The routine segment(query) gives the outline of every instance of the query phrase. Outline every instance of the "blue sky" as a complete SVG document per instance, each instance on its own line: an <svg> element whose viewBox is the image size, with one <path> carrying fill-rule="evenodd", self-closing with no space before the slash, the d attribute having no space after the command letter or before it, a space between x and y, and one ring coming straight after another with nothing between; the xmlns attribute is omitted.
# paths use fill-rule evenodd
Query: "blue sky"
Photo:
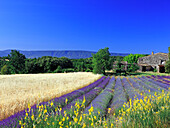
<svg viewBox="0 0 170 128"><path fill-rule="evenodd" d="M168 48L170 45L170 0L0 0L0 50L10 49L31 50L82 50L97 51L102 48L109 47L110 52L123 53L151 53L151 51L158 52L168 52Z"/></svg>

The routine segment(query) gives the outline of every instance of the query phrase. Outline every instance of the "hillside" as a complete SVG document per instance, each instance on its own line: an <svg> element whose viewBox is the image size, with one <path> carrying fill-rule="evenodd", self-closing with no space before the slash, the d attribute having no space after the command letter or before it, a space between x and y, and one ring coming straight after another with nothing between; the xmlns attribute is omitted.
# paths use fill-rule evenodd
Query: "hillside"
<svg viewBox="0 0 170 128"><path fill-rule="evenodd" d="M36 58L44 56L60 57L66 57L71 59L75 59L86 58L92 57L92 53L94 54L97 52L87 51L80 51L74 50L76 51L72 50L74 51L69 50L53 51L26 51L18 50L28 58ZM9 53L10 55L11 50L3 50L5 51L0 51L0 57L7 56ZM111 53L111 56L126 56L129 54L127 53Z"/></svg>

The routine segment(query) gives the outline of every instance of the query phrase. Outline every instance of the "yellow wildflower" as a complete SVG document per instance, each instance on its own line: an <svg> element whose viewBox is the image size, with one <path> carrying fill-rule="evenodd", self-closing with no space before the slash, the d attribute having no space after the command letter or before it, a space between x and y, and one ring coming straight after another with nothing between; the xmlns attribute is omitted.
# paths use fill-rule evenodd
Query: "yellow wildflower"
<svg viewBox="0 0 170 128"><path fill-rule="evenodd" d="M47 109L45 109L44 112L44 114L47 113Z"/></svg>
<svg viewBox="0 0 170 128"><path fill-rule="evenodd" d="M85 122L84 124L83 122L83 127L81 128L85 128L86 126Z"/></svg>
<svg viewBox="0 0 170 128"><path fill-rule="evenodd" d="M60 120L59 125L62 125L62 121L61 122Z"/></svg>
<svg viewBox="0 0 170 128"><path fill-rule="evenodd" d="M31 119L34 120L34 115L33 116L32 114Z"/></svg>
<svg viewBox="0 0 170 128"><path fill-rule="evenodd" d="M79 121L81 122L82 121L82 117L81 115Z"/></svg>
<svg viewBox="0 0 170 128"><path fill-rule="evenodd" d="M66 97L65 103L67 104L68 100Z"/></svg>
<svg viewBox="0 0 170 128"><path fill-rule="evenodd" d="M22 123L20 120L19 122L20 126Z"/></svg>
<svg viewBox="0 0 170 128"><path fill-rule="evenodd" d="M53 106L53 102L52 101L50 105Z"/></svg>
<svg viewBox="0 0 170 128"><path fill-rule="evenodd" d="M76 124L78 120L75 116L74 121Z"/></svg>
<svg viewBox="0 0 170 128"><path fill-rule="evenodd" d="M96 116L94 116L94 119L96 119Z"/></svg>
<svg viewBox="0 0 170 128"><path fill-rule="evenodd" d="M86 100L84 95L83 104L84 104Z"/></svg>
<svg viewBox="0 0 170 128"><path fill-rule="evenodd" d="M111 109L112 108L108 108L108 113L110 113Z"/></svg>
<svg viewBox="0 0 170 128"><path fill-rule="evenodd" d="M62 121L64 122L65 121L65 117L63 117Z"/></svg>
<svg viewBox="0 0 170 128"><path fill-rule="evenodd" d="M98 111L98 115L100 115L100 111Z"/></svg>

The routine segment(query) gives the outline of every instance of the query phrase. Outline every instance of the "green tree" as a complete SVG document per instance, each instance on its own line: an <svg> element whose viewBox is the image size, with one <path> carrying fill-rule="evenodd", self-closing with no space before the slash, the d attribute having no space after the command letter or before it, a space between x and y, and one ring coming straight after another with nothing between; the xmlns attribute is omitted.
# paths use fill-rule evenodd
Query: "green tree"
<svg viewBox="0 0 170 128"><path fill-rule="evenodd" d="M165 71L166 73L170 73L170 47L168 48L169 50L169 57L168 61L166 61L165 67Z"/></svg>
<svg viewBox="0 0 170 128"><path fill-rule="evenodd" d="M6 65L4 65L1 69L1 74L5 75L6 74L10 74L9 67Z"/></svg>
<svg viewBox="0 0 170 128"><path fill-rule="evenodd" d="M127 61L129 63L137 63L138 62L138 58L141 57L143 57L147 55L139 54L129 54L129 55L124 57L123 61Z"/></svg>
<svg viewBox="0 0 170 128"><path fill-rule="evenodd" d="M111 67L109 62L110 58L109 48L105 47L107 48L101 49L95 54L93 54L93 61L92 59L93 65L93 73L98 74L96 73L101 74L105 74L105 70L110 69L110 67Z"/></svg>
<svg viewBox="0 0 170 128"><path fill-rule="evenodd" d="M8 65L10 69L10 71L12 74L25 73L25 59L26 59L25 55L21 54L19 51L15 50L11 50L10 56L9 54L8 56L9 60Z"/></svg>
<svg viewBox="0 0 170 128"><path fill-rule="evenodd" d="M33 59L26 59L25 63L25 67L26 73L41 73L40 67L39 66L37 62L37 59L35 58Z"/></svg>
<svg viewBox="0 0 170 128"><path fill-rule="evenodd" d="M138 58L146 56L147 55L141 54L130 54L127 56L125 56L123 60L129 62L127 63L132 64L128 66L128 70L126 71L130 72L134 72L138 70L139 68L138 64L137 66Z"/></svg>

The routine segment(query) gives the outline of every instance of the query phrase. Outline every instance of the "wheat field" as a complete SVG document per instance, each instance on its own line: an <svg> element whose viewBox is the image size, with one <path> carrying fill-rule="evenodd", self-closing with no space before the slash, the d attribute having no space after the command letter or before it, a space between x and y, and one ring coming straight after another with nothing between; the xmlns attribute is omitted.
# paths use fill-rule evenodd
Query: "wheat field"
<svg viewBox="0 0 170 128"><path fill-rule="evenodd" d="M60 96L81 88L86 86L95 81L101 77L100 75L95 75L91 73L86 73L81 72L77 73L71 73L41 74L29 74L9 75L0 75L0 120L4 119L18 112L19 111L26 109L28 105L29 102L31 106L39 102L47 101Z"/></svg>

